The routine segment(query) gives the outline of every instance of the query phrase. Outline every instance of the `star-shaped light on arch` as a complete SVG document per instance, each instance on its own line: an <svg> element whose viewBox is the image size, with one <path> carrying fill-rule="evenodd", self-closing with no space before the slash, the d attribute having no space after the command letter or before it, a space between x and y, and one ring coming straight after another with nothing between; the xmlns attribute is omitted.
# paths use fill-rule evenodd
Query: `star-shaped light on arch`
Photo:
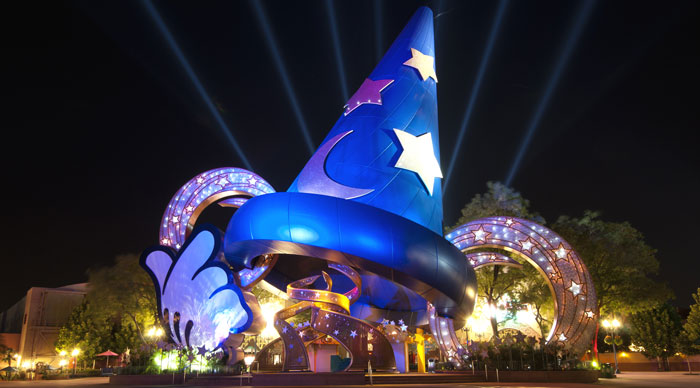
<svg viewBox="0 0 700 388"><path fill-rule="evenodd" d="M475 230L471 232L474 236L474 241L485 241L486 239L491 233L487 232L483 229L483 226L480 226L480 228Z"/></svg>
<svg viewBox="0 0 700 388"><path fill-rule="evenodd" d="M415 172L420 178L431 196L432 195L435 181L435 178L442 178L443 176L438 162L435 156L434 151L431 133L430 132L417 136L398 129L393 129L403 150L395 165L395 167Z"/></svg>
<svg viewBox="0 0 700 388"><path fill-rule="evenodd" d="M528 252L532 254L532 250L534 246L534 245L530 239L529 236L527 239L520 241L517 242L521 245L521 250L525 252Z"/></svg>
<svg viewBox="0 0 700 388"><path fill-rule="evenodd" d="M569 289L575 297L577 295L581 292L581 285L573 281L571 281L571 285L569 288Z"/></svg>
<svg viewBox="0 0 700 388"><path fill-rule="evenodd" d="M361 105L366 104L382 105L382 99L381 92L387 87L395 81L391 79L373 80L367 78L349 100L345 106L345 110L344 115L346 116Z"/></svg>
<svg viewBox="0 0 700 388"><path fill-rule="evenodd" d="M558 259L566 259L571 249L565 249L563 243L560 243L559 247L553 251Z"/></svg>
<svg viewBox="0 0 700 388"><path fill-rule="evenodd" d="M434 63L434 57L424 54L417 49L411 48L412 57L402 64L407 66L415 68L420 74L421 78L425 81L430 77L432 77L436 83L438 82L435 70Z"/></svg>

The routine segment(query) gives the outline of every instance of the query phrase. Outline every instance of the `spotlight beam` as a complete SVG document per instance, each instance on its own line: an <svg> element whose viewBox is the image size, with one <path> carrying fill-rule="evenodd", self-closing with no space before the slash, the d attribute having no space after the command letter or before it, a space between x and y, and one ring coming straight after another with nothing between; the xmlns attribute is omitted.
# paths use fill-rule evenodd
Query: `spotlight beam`
<svg viewBox="0 0 700 388"><path fill-rule="evenodd" d="M257 19L262 29L266 39L266 43L271 54L281 79L282 79L284 88L295 115L295 117L300 128L305 142L310 154L314 154L314 148L308 128L292 86L291 80L288 74L285 66L278 46L272 31L269 21L260 1L254 0L249 1L253 9Z"/></svg>
<svg viewBox="0 0 700 388"><path fill-rule="evenodd" d="M349 98L347 84L345 73L344 64L342 59L341 46L337 26L337 22L334 9L333 0L326 0L326 9L331 29L331 33L335 57L337 64L338 75L341 82L341 87L343 102L344 104Z"/></svg>
<svg viewBox="0 0 700 388"><path fill-rule="evenodd" d="M547 83L545 91L540 100L535 112L529 124L525 135L511 167L505 181L505 185L509 186L517 173L521 162L543 115L547 107L565 67L569 60L579 38L595 4L595 0L584 0L578 12L573 26L569 33L563 49L555 66L554 70Z"/></svg>
<svg viewBox="0 0 700 388"><path fill-rule="evenodd" d="M157 10L150 0L145 0L144 3L146 9L166 41L168 45L179 61L181 65L194 85L197 91L227 139L231 144L246 168L253 171L253 169L243 150L240 146L221 116L193 69Z"/></svg>
<svg viewBox="0 0 700 388"><path fill-rule="evenodd" d="M501 26L503 17L508 4L508 0L500 0L489 34L485 51L482 56L475 81L466 108L455 145L451 156L443 186L443 192L445 192L455 165L460 148L466 134L468 125L478 96L483 79L485 71L489 62L491 54Z"/></svg>
<svg viewBox="0 0 700 388"><path fill-rule="evenodd" d="M374 6L374 17L375 39L375 52L376 62L378 63L381 61L383 52L383 35L382 12L382 1L376 0L373 2Z"/></svg>

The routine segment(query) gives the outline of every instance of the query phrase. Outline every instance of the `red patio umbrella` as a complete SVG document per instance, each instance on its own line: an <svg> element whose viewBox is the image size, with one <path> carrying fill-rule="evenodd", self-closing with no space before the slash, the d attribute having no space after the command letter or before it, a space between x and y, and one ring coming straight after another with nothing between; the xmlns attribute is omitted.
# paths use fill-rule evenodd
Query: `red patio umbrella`
<svg viewBox="0 0 700 388"><path fill-rule="evenodd" d="M119 355L109 350L106 350L108 351L95 355L98 356L106 356L107 358L107 367L109 367L109 357L112 356L117 356Z"/></svg>

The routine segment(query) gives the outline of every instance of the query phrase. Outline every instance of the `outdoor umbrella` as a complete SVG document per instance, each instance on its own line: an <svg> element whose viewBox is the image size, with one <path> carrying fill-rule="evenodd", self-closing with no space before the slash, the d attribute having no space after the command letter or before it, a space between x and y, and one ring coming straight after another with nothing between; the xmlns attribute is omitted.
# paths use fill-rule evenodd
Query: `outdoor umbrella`
<svg viewBox="0 0 700 388"><path fill-rule="evenodd" d="M19 370L15 368L10 366L8 366L0 370L0 372L5 372L6 376L10 374L18 371Z"/></svg>
<svg viewBox="0 0 700 388"><path fill-rule="evenodd" d="M107 367L109 367L109 357L112 356L117 356L119 355L115 353L110 351L111 350L106 350L108 351L95 355L98 356L106 356L107 358Z"/></svg>

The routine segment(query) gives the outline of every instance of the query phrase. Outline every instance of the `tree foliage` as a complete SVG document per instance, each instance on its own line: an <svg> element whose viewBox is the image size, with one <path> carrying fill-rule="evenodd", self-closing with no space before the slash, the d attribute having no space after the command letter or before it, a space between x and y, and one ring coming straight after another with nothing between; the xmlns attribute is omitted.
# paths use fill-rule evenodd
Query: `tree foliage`
<svg viewBox="0 0 700 388"><path fill-rule="evenodd" d="M522 268L523 276L522 280L515 286L512 295L517 303L514 303L514 308L521 308L517 305L530 305L535 318L535 320L540 330L541 335L546 337L551 327L555 313L554 308L554 302L549 285L533 266L526 263Z"/></svg>
<svg viewBox="0 0 700 388"><path fill-rule="evenodd" d="M524 279L524 274L521 270L499 265L490 265L478 269L476 272L477 278L478 291L477 295L484 300L490 311L501 301L506 294L511 294L518 283ZM494 337L498 332L498 324L496 315L491 314L491 325Z"/></svg>
<svg viewBox="0 0 700 388"><path fill-rule="evenodd" d="M154 325L157 321L156 301L153 283L149 276L139 265L139 257L135 255L122 255L117 257L114 265L110 267L103 267L89 271L89 288L87 299L94 313L104 317L119 321L128 326L138 334L143 342L147 341L143 338L145 327Z"/></svg>
<svg viewBox="0 0 700 388"><path fill-rule="evenodd" d="M700 287L694 295L692 296L696 303L690 306L691 311L688 316L686 323L684 324L679 343L680 351L685 354L688 355L700 354Z"/></svg>
<svg viewBox="0 0 700 388"><path fill-rule="evenodd" d="M70 353L75 348L81 349L80 360L92 360L96 354L109 350L120 354L128 349L136 349L147 342L143 335L146 328L154 325L157 321L156 314L155 291L151 280L138 264L138 255L125 255L117 257L114 265L89 271L89 288L85 301L73 311L68 321L59 331L56 348Z"/></svg>
<svg viewBox="0 0 700 388"><path fill-rule="evenodd" d="M60 328L57 340L55 346L58 351L65 351L70 355L73 349L80 349L80 353L79 357L82 359L91 359L97 354L105 350L101 350L103 340L108 338L107 322L97 319L89 310L88 303L85 301L73 310L67 323Z"/></svg>
<svg viewBox="0 0 700 388"><path fill-rule="evenodd" d="M3 344L0 344L0 361L6 362L8 366L12 366L11 364L14 359L14 357L15 351L11 348L10 348Z"/></svg>
<svg viewBox="0 0 700 388"><path fill-rule="evenodd" d="M476 194L473 198L461 211L461 216L453 228L463 224L480 218L498 216L511 216L528 219L532 220L541 224L545 223L544 219L537 213L530 210L530 202L513 189L499 182L487 182L487 192L483 194Z"/></svg>
<svg viewBox="0 0 700 388"><path fill-rule="evenodd" d="M671 296L670 290L664 285L651 278L658 273L659 263L655 256L656 251L645 243L643 235L627 222L609 222L601 220L597 212L586 211L581 219L561 215L552 228L572 245L585 263L594 283L600 317L613 313L626 314L645 310L665 301Z"/></svg>
<svg viewBox="0 0 700 388"><path fill-rule="evenodd" d="M663 360L663 365L666 366L668 357L676 353L676 347L682 328L681 319L676 309L669 304L665 303L657 307L635 313L631 316L632 332L632 340L636 345L644 348L643 353L648 356Z"/></svg>

